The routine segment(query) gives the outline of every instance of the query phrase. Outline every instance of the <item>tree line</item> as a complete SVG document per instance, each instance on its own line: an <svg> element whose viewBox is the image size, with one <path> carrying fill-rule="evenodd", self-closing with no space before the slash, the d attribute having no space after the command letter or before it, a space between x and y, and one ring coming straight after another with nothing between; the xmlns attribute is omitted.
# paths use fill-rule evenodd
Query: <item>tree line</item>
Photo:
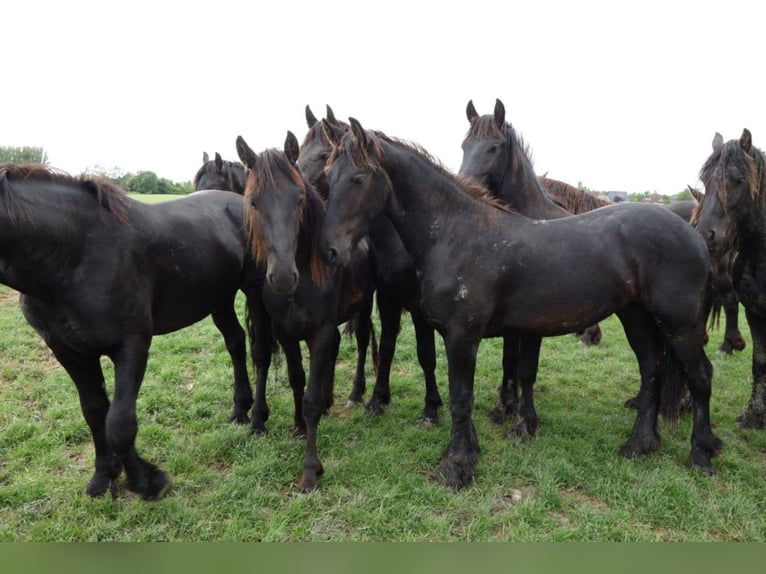
<svg viewBox="0 0 766 574"><path fill-rule="evenodd" d="M191 182L174 182L166 178L160 177L152 171L140 171L132 173L116 168L107 169L100 166L94 166L87 169L83 175L105 177L129 192L144 194L170 194L181 195L191 193L194 189ZM48 156L42 147L28 146L20 147L0 146L0 163L37 163L48 164ZM686 188L672 196L666 196L668 201L673 200L689 200L693 198L689 190ZM648 201L652 192L646 191L642 193L632 193L628 195L630 201L635 202ZM577 186L584 191L591 191L579 181Z"/></svg>
<svg viewBox="0 0 766 574"><path fill-rule="evenodd" d="M168 194L181 195L191 193L194 189L191 182L175 182L159 176L151 171L139 171L134 174L118 168L107 169L97 165L86 169L82 175L102 177L111 181L129 192L145 194ZM42 147L30 146L0 146L0 163L40 163L45 165L49 163L47 153Z"/></svg>

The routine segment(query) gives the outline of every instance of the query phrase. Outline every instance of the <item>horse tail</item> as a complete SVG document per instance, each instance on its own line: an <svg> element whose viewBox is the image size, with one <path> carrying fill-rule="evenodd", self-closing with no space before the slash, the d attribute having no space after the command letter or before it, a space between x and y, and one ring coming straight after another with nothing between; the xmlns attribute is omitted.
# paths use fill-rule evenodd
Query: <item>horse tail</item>
<svg viewBox="0 0 766 574"><path fill-rule="evenodd" d="M674 426L677 422L689 389L687 374L670 343L667 337L663 336L663 341L658 372L660 378L659 385L660 402L659 411L663 418Z"/></svg>

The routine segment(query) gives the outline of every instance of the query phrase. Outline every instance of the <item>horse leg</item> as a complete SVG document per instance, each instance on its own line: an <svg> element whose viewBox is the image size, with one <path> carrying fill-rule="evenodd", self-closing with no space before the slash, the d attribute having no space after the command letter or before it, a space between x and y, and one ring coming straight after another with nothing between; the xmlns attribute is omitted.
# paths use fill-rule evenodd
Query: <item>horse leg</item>
<svg viewBox="0 0 766 574"><path fill-rule="evenodd" d="M538 337L525 336L520 338L519 343L518 378L521 386L521 403L517 422L513 426L508 433L509 438L523 439L530 438L535 434L538 422L533 400L534 390L539 361L539 356L542 338Z"/></svg>
<svg viewBox="0 0 766 574"><path fill-rule="evenodd" d="M585 346L598 345L602 338L602 333L599 323L586 327L584 330L576 332L579 342Z"/></svg>
<svg viewBox="0 0 766 574"><path fill-rule="evenodd" d="M662 350L662 336L652 316L641 306L635 304L629 306L617 313L623 326L628 342L637 358L641 380L639 393L631 401L637 412L636 418L630 438L619 448L619 454L626 458L639 459L659 449L661 444L658 426L658 418L660 402L660 376L658 372Z"/></svg>
<svg viewBox="0 0 766 574"><path fill-rule="evenodd" d="M707 474L714 474L711 458L719 454L722 448L722 441L712 431L710 419L710 410L711 384L713 372L713 367L705 354L702 344L703 336L701 332L704 326L699 331L687 330L668 335L668 340L672 347L672 351L680 362L687 379L692 402L693 423L691 438L691 449L688 461L690 466L697 467Z"/></svg>
<svg viewBox="0 0 766 574"><path fill-rule="evenodd" d="M752 352L752 376L753 380L751 396L744 411L737 420L742 428L751 429L758 429L766 427L766 321L749 308L745 306L746 318L750 329L753 347Z"/></svg>
<svg viewBox="0 0 766 574"><path fill-rule="evenodd" d="M379 348L379 367L372 395L364 409L371 415L378 415L383 413L383 405L389 404L391 399L390 386L390 372L396 345L396 341L400 327L402 307L397 301L383 290L378 289L376 293L381 329Z"/></svg>
<svg viewBox="0 0 766 574"><path fill-rule="evenodd" d="M454 489L461 489L472 482L480 448L471 416L474 398L473 391L477 352L481 338L472 337L458 329L449 329L444 337L448 364L450 404L450 409L452 420L451 437L433 477L439 482Z"/></svg>
<svg viewBox="0 0 766 574"><path fill-rule="evenodd" d="M491 410L489 414L491 420L497 424L504 424L507 420L515 415L518 408L518 389L517 380L520 356L520 338L516 336L507 336L503 338L503 353L502 362L503 370L502 379L498 391L498 399L496 404Z"/></svg>
<svg viewBox="0 0 766 574"><path fill-rule="evenodd" d="M259 297L249 295L247 301L249 315L248 324L251 341L251 353L255 368L255 388L256 392L255 401L252 407L252 416L250 424L250 432L256 434L262 434L267 432L266 423L269 418L269 409L266 394L266 387L274 346L272 321Z"/></svg>
<svg viewBox="0 0 766 574"><path fill-rule="evenodd" d="M247 369L246 346L246 335L237 318L234 306L234 296L230 301L215 310L211 315L214 323L223 336L227 350L231 359L234 375L234 405L232 413L229 418L229 422L245 424L249 421L248 413L253 403L253 398Z"/></svg>
<svg viewBox="0 0 766 574"><path fill-rule="evenodd" d="M146 500L157 500L163 497L171 487L172 483L166 474L155 465L142 459L136 452L135 443L138 427L136 415L136 401L146 368L149 347L151 340L150 336L135 335L127 338L112 357L115 369L114 397L106 418L106 434L107 444L123 463L128 481L128 488Z"/></svg>
<svg viewBox="0 0 766 574"><path fill-rule="evenodd" d="M301 492L309 492L315 490L318 485L318 480L324 471L321 461L318 456L316 441L319 421L323 410L323 396L327 391L326 386L331 376L330 370L334 368L334 347L337 343L337 330L334 324L328 323L320 327L308 343L310 355L310 366L308 387L303 399L303 411L306 428L306 449L303 465L303 475L298 487Z"/></svg>
<svg viewBox="0 0 766 574"><path fill-rule="evenodd" d="M418 360L424 375L425 387L424 409L420 420L422 424L429 425L437 422L439 409L443 404L438 388L435 375L436 361L436 355L434 329L427 321L419 309L410 313L415 332Z"/></svg>
<svg viewBox="0 0 766 574"><path fill-rule="evenodd" d="M306 379L302 361L302 356L299 339L290 337L280 337L280 341L285 355L287 365L288 379L293 394L294 408L294 427L293 432L294 436L306 436L306 423L304 418L303 406L305 402L304 395L306 384Z"/></svg>
<svg viewBox="0 0 766 574"><path fill-rule="evenodd" d="M113 481L121 474L122 466L107 443L106 436L106 418L110 405L105 388L104 378L99 358L75 354L66 349L55 349L51 347L53 353L75 383L83 416L91 432L95 450L95 471L86 488L86 493L92 497L102 497L113 485Z"/></svg>
<svg viewBox="0 0 766 574"><path fill-rule="evenodd" d="M347 406L350 407L362 401L366 389L365 366L367 352L369 345L372 328L372 323L371 319L373 298L370 296L369 301L360 311L356 320L355 335L357 346L357 361L355 374L352 384L352 390L347 401Z"/></svg>
<svg viewBox="0 0 766 574"><path fill-rule="evenodd" d="M725 324L724 341L718 350L730 355L734 350L739 351L745 349L746 343L739 329L738 324L739 301L732 283L731 276L727 273L716 272L713 276L713 286L716 294L720 300L724 310L725 318Z"/></svg>

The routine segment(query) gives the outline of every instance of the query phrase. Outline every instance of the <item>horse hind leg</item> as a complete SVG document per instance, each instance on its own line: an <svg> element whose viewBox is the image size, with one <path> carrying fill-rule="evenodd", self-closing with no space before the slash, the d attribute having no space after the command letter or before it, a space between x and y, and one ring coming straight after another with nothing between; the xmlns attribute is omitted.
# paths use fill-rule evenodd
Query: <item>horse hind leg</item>
<svg viewBox="0 0 766 574"><path fill-rule="evenodd" d="M538 370L540 349L542 340L540 337L532 337L526 336L520 338L520 350L518 366L518 377L521 387L521 400L517 420L508 433L509 438L524 440L534 436L538 425L538 419L534 405L534 387Z"/></svg>
<svg viewBox="0 0 766 574"><path fill-rule="evenodd" d="M246 335L237 318L234 306L234 298L211 314L214 323L222 335L232 363L234 375L233 410L228 421L243 424L249 423L248 413L253 403L253 398L247 369L246 346Z"/></svg>
<svg viewBox="0 0 766 574"><path fill-rule="evenodd" d="M489 416L491 421L497 424L503 424L516 415L519 403L518 390L518 375L520 355L520 339L516 336L505 336L503 340L502 373L502 379L498 389L498 398L496 404L490 411Z"/></svg>

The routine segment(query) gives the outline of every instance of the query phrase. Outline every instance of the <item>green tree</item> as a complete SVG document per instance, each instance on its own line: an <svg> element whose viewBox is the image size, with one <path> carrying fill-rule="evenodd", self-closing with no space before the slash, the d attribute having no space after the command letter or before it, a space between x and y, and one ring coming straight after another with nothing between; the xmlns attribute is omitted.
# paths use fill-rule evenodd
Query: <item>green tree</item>
<svg viewBox="0 0 766 574"><path fill-rule="evenodd" d="M153 171L140 171L128 179L125 186L126 190L134 193L151 194L157 194L162 192L159 189L159 178Z"/></svg>
<svg viewBox="0 0 766 574"><path fill-rule="evenodd" d="M17 147L11 146L0 146L0 163L37 163L48 164L48 158L47 153L42 147L30 146Z"/></svg>
<svg viewBox="0 0 766 574"><path fill-rule="evenodd" d="M686 201L694 199L691 192L688 187L673 196L673 200L678 201Z"/></svg>

